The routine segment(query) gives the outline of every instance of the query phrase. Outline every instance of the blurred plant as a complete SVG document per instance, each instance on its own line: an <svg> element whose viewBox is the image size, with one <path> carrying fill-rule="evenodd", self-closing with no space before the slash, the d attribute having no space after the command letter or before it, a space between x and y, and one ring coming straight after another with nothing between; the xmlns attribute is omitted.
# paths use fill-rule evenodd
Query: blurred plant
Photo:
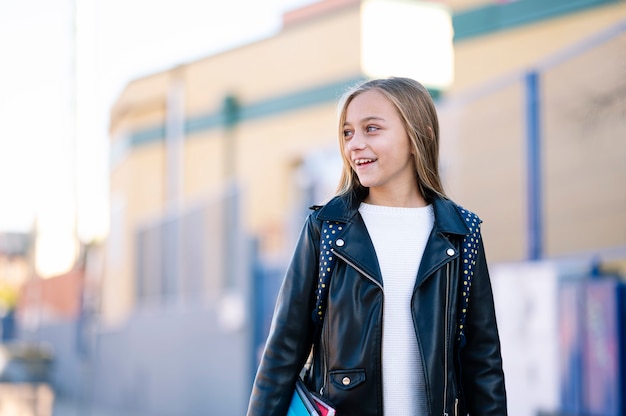
<svg viewBox="0 0 626 416"><path fill-rule="evenodd" d="M18 290L14 286L0 280L0 313L9 311L14 309L17 303L18 299Z"/></svg>

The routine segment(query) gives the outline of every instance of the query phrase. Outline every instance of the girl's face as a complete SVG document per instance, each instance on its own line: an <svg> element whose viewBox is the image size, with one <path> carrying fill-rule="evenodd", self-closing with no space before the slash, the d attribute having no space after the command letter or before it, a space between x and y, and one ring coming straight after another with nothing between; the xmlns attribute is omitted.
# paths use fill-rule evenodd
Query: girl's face
<svg viewBox="0 0 626 416"><path fill-rule="evenodd" d="M399 114L393 104L380 92L376 90L369 90L358 95L350 102L346 110L346 117L343 129L343 152L362 185L369 188L369 196L382 195L390 196L397 195L404 195L411 190L417 190L417 176L410 141Z"/></svg>

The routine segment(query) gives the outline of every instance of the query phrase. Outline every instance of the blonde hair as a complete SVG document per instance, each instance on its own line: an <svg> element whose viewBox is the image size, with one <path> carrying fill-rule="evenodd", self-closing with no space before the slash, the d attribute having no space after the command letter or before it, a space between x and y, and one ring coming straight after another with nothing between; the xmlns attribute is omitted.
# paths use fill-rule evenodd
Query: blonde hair
<svg viewBox="0 0 626 416"><path fill-rule="evenodd" d="M339 102L339 143L343 161L343 168L337 192L339 195L354 192L362 193L367 189L361 185L356 173L352 170L349 161L343 151L343 127L346 120L346 114L348 106L355 97L367 91L376 90L383 94L397 109L411 142L415 159L415 165L420 193L426 198L436 195L446 198L439 174L438 164L439 152L439 129L438 118L434 104L430 95L424 86L412 79L406 78L394 77L390 78L370 80L358 85L346 93Z"/></svg>

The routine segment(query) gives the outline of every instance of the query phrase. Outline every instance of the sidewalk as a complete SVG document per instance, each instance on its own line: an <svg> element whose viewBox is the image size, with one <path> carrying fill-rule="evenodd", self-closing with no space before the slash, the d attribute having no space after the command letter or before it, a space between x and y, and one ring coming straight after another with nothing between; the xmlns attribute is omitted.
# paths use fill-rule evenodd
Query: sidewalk
<svg viewBox="0 0 626 416"><path fill-rule="evenodd" d="M48 384L42 383L0 383L0 416L151 416L118 409L106 408L95 406L89 403L72 400L62 397L56 396Z"/></svg>
<svg viewBox="0 0 626 416"><path fill-rule="evenodd" d="M79 403L62 398L55 398L52 412L52 416L149 416L147 415L142 415L138 413L130 412L117 409L106 409L101 407L97 407L86 403Z"/></svg>
<svg viewBox="0 0 626 416"><path fill-rule="evenodd" d="M52 390L46 383L12 383L2 382L0 385L0 415L5 416L51 416L52 404L54 397Z"/></svg>

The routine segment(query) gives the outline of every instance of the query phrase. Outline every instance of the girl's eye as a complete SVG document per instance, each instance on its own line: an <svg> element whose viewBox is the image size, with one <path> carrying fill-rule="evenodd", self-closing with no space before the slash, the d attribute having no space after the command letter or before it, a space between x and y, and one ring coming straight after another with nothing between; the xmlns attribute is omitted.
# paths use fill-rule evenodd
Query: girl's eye
<svg viewBox="0 0 626 416"><path fill-rule="evenodd" d="M353 134L354 133L350 130L344 130L343 133L344 138L347 139L351 138Z"/></svg>
<svg viewBox="0 0 626 416"><path fill-rule="evenodd" d="M366 132L370 133L374 132L378 130L378 127L374 126L367 126L365 130L366 130Z"/></svg>

